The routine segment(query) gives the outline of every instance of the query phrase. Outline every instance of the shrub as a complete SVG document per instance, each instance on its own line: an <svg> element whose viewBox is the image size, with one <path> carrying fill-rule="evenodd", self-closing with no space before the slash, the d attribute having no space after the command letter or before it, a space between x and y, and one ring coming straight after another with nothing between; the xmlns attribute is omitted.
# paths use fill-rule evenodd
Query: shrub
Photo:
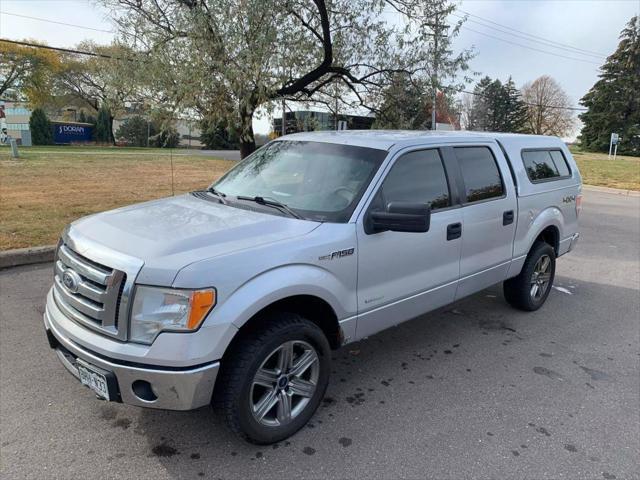
<svg viewBox="0 0 640 480"><path fill-rule="evenodd" d="M140 116L134 116L127 119L121 124L116 133L116 136L119 141L123 141L130 146L142 147L147 146L147 135L153 136L157 133L153 124L149 125L148 124L146 119Z"/></svg>
<svg viewBox="0 0 640 480"><path fill-rule="evenodd" d="M29 127L31 134L33 145L49 145L53 143L53 136L52 125L47 116L44 110L40 108L36 108L32 113L29 122Z"/></svg>

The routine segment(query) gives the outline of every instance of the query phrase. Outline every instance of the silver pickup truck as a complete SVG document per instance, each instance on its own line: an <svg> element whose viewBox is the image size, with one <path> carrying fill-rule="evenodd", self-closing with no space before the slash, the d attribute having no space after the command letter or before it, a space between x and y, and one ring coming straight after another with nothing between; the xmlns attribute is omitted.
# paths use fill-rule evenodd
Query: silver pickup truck
<svg viewBox="0 0 640 480"><path fill-rule="evenodd" d="M145 407L186 410L213 404L233 430L254 443L272 443L290 436L310 419L323 397L329 379L331 351L503 281L505 300L518 309L533 311L543 306L554 280L556 258L572 250L578 238L577 221L581 206L581 176L564 142L555 137L463 132L352 131L292 134L273 141L237 165L206 190L121 208L80 219L65 229L56 252L54 283L47 297L44 324L49 342L64 366L102 399Z"/></svg>

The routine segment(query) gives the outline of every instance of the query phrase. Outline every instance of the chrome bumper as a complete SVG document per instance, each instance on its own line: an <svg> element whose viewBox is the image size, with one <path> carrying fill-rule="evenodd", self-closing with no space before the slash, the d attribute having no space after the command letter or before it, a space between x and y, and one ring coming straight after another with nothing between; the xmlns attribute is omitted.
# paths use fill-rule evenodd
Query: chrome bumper
<svg viewBox="0 0 640 480"><path fill-rule="evenodd" d="M172 368L123 363L96 354L78 345L63 335L50 320L48 313L45 309L44 322L51 347L55 349L57 356L65 368L78 379L79 375L76 362L79 359L114 375L117 382L117 392L115 400L126 404L144 407L171 410L191 410L210 404L220 363L215 362L193 368ZM151 388L145 390L139 386L148 384ZM136 391L133 390L136 383Z"/></svg>

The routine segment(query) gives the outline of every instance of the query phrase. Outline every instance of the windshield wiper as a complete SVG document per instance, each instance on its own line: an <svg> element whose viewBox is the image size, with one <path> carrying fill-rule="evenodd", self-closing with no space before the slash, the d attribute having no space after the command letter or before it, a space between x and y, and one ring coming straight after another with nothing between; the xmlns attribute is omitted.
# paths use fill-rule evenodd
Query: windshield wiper
<svg viewBox="0 0 640 480"><path fill-rule="evenodd" d="M223 193L217 190L213 187L209 187L206 191L217 197L219 200L223 205L227 205L227 201L225 200L226 194Z"/></svg>
<svg viewBox="0 0 640 480"><path fill-rule="evenodd" d="M252 201L261 205L265 205L273 207L285 212L291 216L298 219L305 219L285 204L275 199L269 197L255 196L237 196L236 198L240 200L245 200Z"/></svg>

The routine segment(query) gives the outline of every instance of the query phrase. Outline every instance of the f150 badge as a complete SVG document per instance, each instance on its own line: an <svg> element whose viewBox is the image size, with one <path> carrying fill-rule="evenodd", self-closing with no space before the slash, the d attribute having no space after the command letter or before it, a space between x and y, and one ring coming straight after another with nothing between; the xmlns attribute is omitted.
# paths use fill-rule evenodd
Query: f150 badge
<svg viewBox="0 0 640 480"><path fill-rule="evenodd" d="M337 251L335 251L330 254L322 256L319 257L319 260L330 260L339 259L348 256L353 255L355 248L348 248L350 249L345 249Z"/></svg>

